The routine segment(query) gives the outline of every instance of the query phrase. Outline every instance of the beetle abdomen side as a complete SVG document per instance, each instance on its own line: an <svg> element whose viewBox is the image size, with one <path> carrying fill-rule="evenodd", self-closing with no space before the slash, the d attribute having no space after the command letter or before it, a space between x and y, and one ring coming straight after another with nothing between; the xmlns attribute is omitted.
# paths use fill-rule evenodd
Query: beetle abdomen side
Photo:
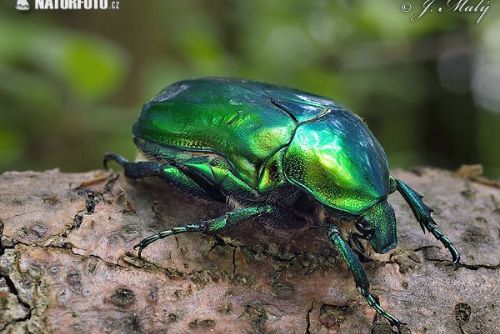
<svg viewBox="0 0 500 334"><path fill-rule="evenodd" d="M260 96L230 81L205 79L180 82L170 86L157 97L145 105L138 121L133 128L136 137L159 144L186 150L196 150L213 152L226 158L234 168L238 176L251 187L257 189L259 180L259 174L266 161L278 150L289 143L296 127L295 121L288 114Z"/></svg>
<svg viewBox="0 0 500 334"><path fill-rule="evenodd" d="M196 151L180 150L175 148L159 145L136 137L135 142L139 149L148 160L159 162L166 165L174 165L182 170L196 182L201 178L204 180L201 184L208 193L219 193L246 201L268 201L277 200L282 203L279 191L285 186L291 187L286 181L282 169L282 157L284 153L284 148L271 157L262 169L260 176L260 181L257 188L252 188L237 176L234 172L235 168L223 157L213 153ZM289 188L286 197L290 197L294 192ZM209 184L212 189L205 189Z"/></svg>

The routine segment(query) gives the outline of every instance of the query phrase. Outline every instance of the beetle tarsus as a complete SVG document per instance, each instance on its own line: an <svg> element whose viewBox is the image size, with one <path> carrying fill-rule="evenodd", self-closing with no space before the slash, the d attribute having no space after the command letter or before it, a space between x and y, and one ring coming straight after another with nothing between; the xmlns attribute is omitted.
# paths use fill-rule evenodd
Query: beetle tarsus
<svg viewBox="0 0 500 334"><path fill-rule="evenodd" d="M379 314L383 317L389 321L390 325L395 327L397 328L399 333L401 333L401 326L406 325L406 323L401 322L401 321L383 309L380 304L378 300L370 293L366 290L360 288L360 292L366 299L369 305L374 308L377 312Z"/></svg>
<svg viewBox="0 0 500 334"><path fill-rule="evenodd" d="M134 250L138 250L138 257L141 258L142 252L147 246L156 241L167 237L172 235L189 232L198 232L206 230L206 226L205 222L200 224L189 224L181 226L174 227L170 229L162 231L156 234L147 237L142 240L137 244L133 246Z"/></svg>
<svg viewBox="0 0 500 334"><path fill-rule="evenodd" d="M142 251L150 244L159 239L160 238L152 238L157 236L156 235L152 235L142 240L137 244L133 246L133 249L138 251L138 258L142 259Z"/></svg>
<svg viewBox="0 0 500 334"><path fill-rule="evenodd" d="M450 240L442 233L437 226L437 225L431 217L429 220L424 223L428 231L446 247L451 254L452 256L452 263L449 265L454 265L457 269L460 263L460 255L458 251L454 246Z"/></svg>
<svg viewBox="0 0 500 334"><path fill-rule="evenodd" d="M103 161L103 165L106 170L110 169L109 168L108 164L110 161L114 161L120 165L120 166L125 167L125 166L129 161L125 158L122 156L115 153L106 153L104 156Z"/></svg>

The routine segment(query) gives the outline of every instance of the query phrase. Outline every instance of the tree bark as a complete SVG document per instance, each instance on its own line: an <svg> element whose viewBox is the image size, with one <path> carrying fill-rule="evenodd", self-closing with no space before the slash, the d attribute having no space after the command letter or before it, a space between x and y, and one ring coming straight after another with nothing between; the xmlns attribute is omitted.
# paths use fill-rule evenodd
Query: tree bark
<svg viewBox="0 0 500 334"><path fill-rule="evenodd" d="M325 237L325 229L313 222L291 229L255 220L229 229L217 235L186 233L155 242L144 251L141 261L131 247L144 237L169 227L216 217L228 209L223 205L194 199L170 188L156 179L131 181L116 173L98 171L76 174L67 174L53 170L44 172L7 172L0 176L0 228L3 232L0 250L0 333L205 333L392 333L390 326L374 312L358 294L350 274ZM500 188L496 182L462 171L460 175L440 170L422 168L414 171L394 171L395 175L415 188L435 210L434 217L442 229L461 252L463 264L456 270L448 265L450 256L430 234L423 234L411 211L399 194L389 196L398 220L399 247L386 255L370 254L364 264L371 282L371 289L388 311L406 323L402 333L498 333L500 325ZM340 223L345 231L350 224Z"/></svg>

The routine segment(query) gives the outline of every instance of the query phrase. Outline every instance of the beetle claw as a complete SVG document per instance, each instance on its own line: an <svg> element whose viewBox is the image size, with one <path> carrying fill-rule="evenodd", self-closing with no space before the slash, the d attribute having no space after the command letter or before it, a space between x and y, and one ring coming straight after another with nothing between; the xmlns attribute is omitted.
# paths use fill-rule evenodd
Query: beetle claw
<svg viewBox="0 0 500 334"><path fill-rule="evenodd" d="M426 232L425 223L423 221L419 220L419 223L421 228L423 232L424 235Z"/></svg>
<svg viewBox="0 0 500 334"><path fill-rule="evenodd" d="M377 298L366 290L367 289L361 289L360 291L362 295L366 298L370 306L374 308L377 312L379 315L388 320L390 325L395 327L398 329L398 333L401 333L401 326L406 325L406 323L402 322L398 319L389 313L384 310L381 306Z"/></svg>
<svg viewBox="0 0 500 334"><path fill-rule="evenodd" d="M150 240L151 237L149 237L143 240L139 243L133 246L133 249L138 251L138 258L142 259L142 251L151 243L157 239Z"/></svg>
<svg viewBox="0 0 500 334"><path fill-rule="evenodd" d="M451 246L447 247L450 252L452 256L452 262L448 265L450 266L454 266L457 271L461 266L460 260L461 258L459 253L453 245L449 245Z"/></svg>
<svg viewBox="0 0 500 334"><path fill-rule="evenodd" d="M358 233L351 233L349 236L349 242L355 246L358 251L362 254L364 254L365 253L365 249L359 238L363 236L356 234Z"/></svg>
<svg viewBox="0 0 500 334"><path fill-rule="evenodd" d="M144 239L137 244L133 246L133 249L138 251L138 258L142 258L142 251L150 244L155 241L159 239L157 236L158 235L153 235Z"/></svg>
<svg viewBox="0 0 500 334"><path fill-rule="evenodd" d="M408 325L407 324L398 320L397 322L393 321L389 321L390 325L396 327L398 331L399 334L402 334L401 327L402 326Z"/></svg>
<svg viewBox="0 0 500 334"><path fill-rule="evenodd" d="M124 167L125 164L128 163L128 160L121 156L115 153L106 153L103 158L103 165L106 170L110 169L109 168L108 164L110 161L114 161L118 163L120 166Z"/></svg>
<svg viewBox="0 0 500 334"><path fill-rule="evenodd" d="M402 334L401 327L407 325L407 323L405 323L399 320L398 319L391 316L393 318L389 319L386 320L388 320L390 325L397 328L399 334Z"/></svg>
<svg viewBox="0 0 500 334"><path fill-rule="evenodd" d="M134 245L133 248L135 250L137 250L138 254L138 258L141 259L142 259L142 250L144 249L141 245L141 243Z"/></svg>

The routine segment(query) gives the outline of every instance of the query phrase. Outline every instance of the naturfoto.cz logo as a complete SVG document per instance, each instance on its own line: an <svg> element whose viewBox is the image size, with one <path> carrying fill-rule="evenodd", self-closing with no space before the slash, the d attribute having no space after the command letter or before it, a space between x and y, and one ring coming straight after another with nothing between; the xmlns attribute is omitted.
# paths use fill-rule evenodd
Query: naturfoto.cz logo
<svg viewBox="0 0 500 334"><path fill-rule="evenodd" d="M16 7L15 7L17 10L26 11L30 9L30 6L27 0L17 0Z"/></svg>
<svg viewBox="0 0 500 334"><path fill-rule="evenodd" d="M119 9L120 0L113 1L103 0L34 0L34 9L37 10L100 10L115 9ZM21 10L30 10L30 5L28 0L17 0L16 9Z"/></svg>

